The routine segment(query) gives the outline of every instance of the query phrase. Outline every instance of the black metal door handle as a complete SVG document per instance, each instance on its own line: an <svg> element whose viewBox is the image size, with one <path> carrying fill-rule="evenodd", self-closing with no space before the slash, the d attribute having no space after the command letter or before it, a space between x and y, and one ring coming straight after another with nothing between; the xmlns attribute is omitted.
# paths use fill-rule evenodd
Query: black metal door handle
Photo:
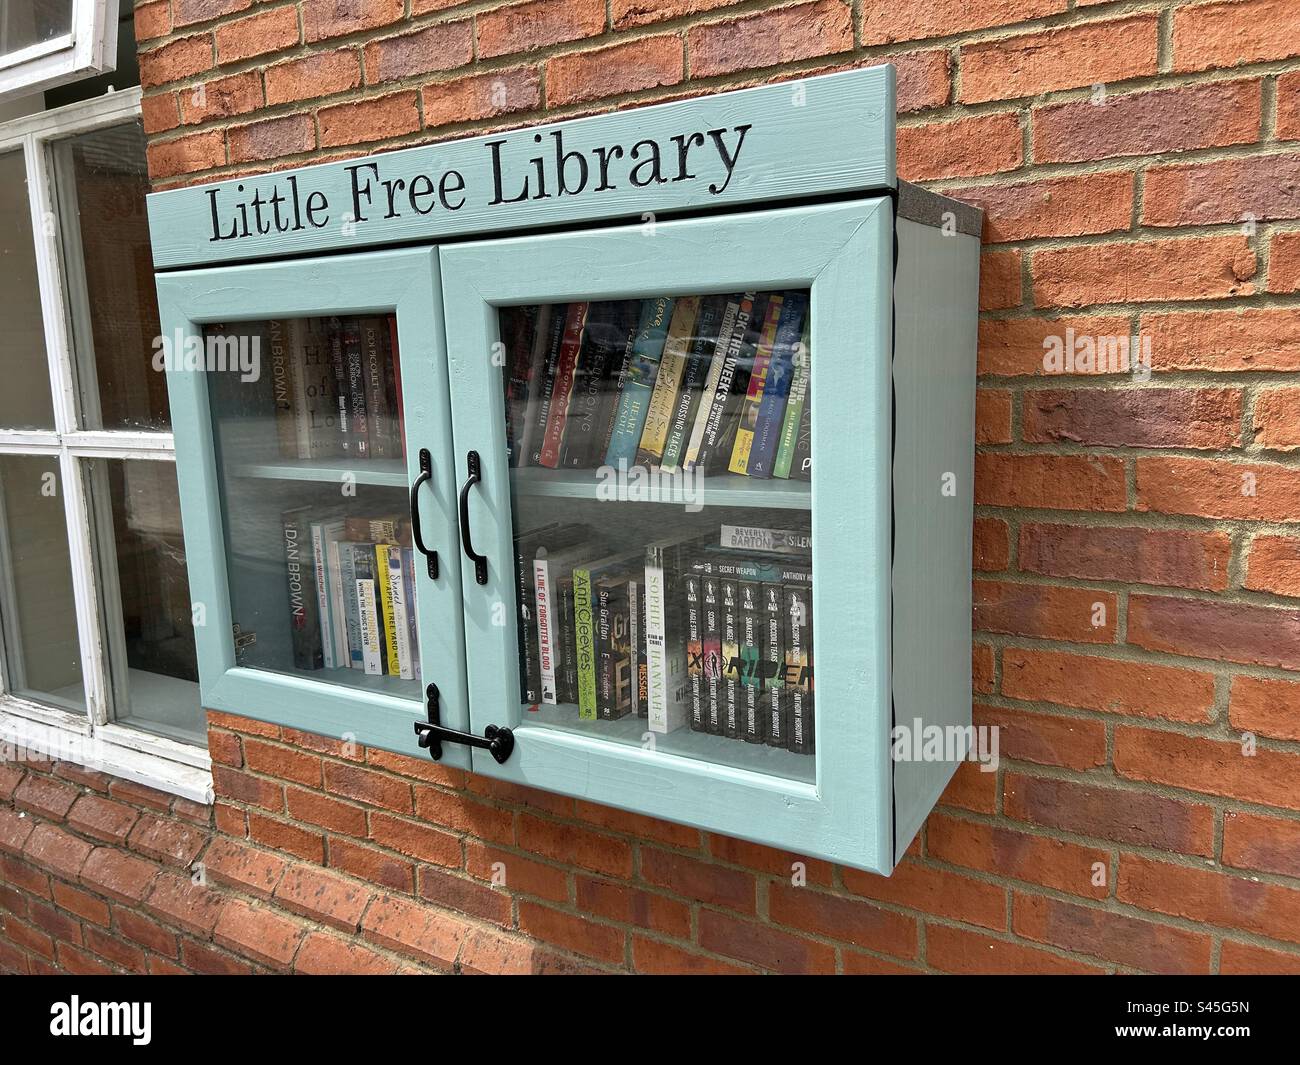
<svg viewBox="0 0 1300 1065"><path fill-rule="evenodd" d="M469 494L472 487L481 482L481 460L478 452L472 450L467 453L467 478L462 486L459 497L459 511L462 546L465 554L474 564L476 582L481 585L487 584L487 558L475 550L472 543L469 514Z"/></svg>
<svg viewBox="0 0 1300 1065"><path fill-rule="evenodd" d="M512 753L515 741L512 730L507 727L488 725L482 737L445 727L440 724L440 698L438 686L430 682L426 689L428 722L413 722L418 745L427 750L435 761L442 758L442 742L454 742L487 750L499 764L504 764Z"/></svg>
<svg viewBox="0 0 1300 1065"><path fill-rule="evenodd" d="M413 539L415 546L427 559L428 576L435 581L438 577L438 559L437 552L428 548L423 541L421 527L418 500L420 487L425 483L432 481L432 469L431 456L428 449L421 448L418 455L420 471L410 488L410 511Z"/></svg>

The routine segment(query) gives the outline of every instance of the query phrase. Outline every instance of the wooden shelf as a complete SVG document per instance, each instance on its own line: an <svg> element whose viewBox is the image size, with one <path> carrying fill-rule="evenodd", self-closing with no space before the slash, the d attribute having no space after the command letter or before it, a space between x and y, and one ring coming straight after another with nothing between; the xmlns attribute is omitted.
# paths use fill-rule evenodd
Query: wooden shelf
<svg viewBox="0 0 1300 1065"><path fill-rule="evenodd" d="M335 459L313 460L276 459L268 462L234 464L229 469L230 473L238 477L316 482L339 484L345 476L354 477L355 483L405 488L408 483L406 466L403 460L365 460L350 464Z"/></svg>
<svg viewBox="0 0 1300 1065"><path fill-rule="evenodd" d="M809 481L782 479L762 479L730 474L704 477L701 490L691 483L689 496L679 481L686 482L685 478L651 475L640 485L626 486L615 496L613 486L607 486L595 470L557 470L529 467L511 471L513 489L518 495L631 502L647 502L681 506L697 503L707 507L746 507L800 510L811 510L811 486Z"/></svg>

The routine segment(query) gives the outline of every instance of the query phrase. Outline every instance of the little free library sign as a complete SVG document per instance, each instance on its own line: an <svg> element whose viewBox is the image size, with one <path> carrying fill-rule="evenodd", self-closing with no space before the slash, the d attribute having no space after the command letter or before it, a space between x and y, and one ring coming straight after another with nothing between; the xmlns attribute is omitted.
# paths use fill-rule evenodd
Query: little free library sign
<svg viewBox="0 0 1300 1065"><path fill-rule="evenodd" d="M319 165L153 193L148 201L155 267L160 269L391 244L622 217L634 222L656 215L786 199L895 188L893 68L884 65Z"/></svg>

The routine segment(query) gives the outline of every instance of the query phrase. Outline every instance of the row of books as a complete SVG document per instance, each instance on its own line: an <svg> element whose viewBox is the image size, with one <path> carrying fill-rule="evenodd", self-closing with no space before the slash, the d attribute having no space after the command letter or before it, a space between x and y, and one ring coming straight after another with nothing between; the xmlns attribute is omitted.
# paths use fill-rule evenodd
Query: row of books
<svg viewBox="0 0 1300 1065"><path fill-rule="evenodd" d="M352 668L374 675L386 675L419 681L420 671L414 562L408 518L396 516L348 517L307 506L282 512L282 523L294 665L301 670Z"/></svg>
<svg viewBox="0 0 1300 1065"><path fill-rule="evenodd" d="M520 682L525 702L536 705L576 704L580 720L614 720L632 715L647 719L649 731L666 733L682 727L805 754L814 748L812 575L806 535L781 538L795 547L787 551L739 551L720 545L730 537L676 537L657 541L640 550L605 553L587 525L555 523L515 537L519 607Z"/></svg>
<svg viewBox="0 0 1300 1065"><path fill-rule="evenodd" d="M401 384L395 315L273 319L259 325L264 332L261 348L270 354L270 376L279 454L286 458L311 459L341 457L350 461L398 459L404 457Z"/></svg>
<svg viewBox="0 0 1300 1065"><path fill-rule="evenodd" d="M811 478L808 333L809 303L806 290L510 307L502 309L502 336L510 357L504 384L511 465L575 469L640 465L666 472L734 473L756 478Z"/></svg>

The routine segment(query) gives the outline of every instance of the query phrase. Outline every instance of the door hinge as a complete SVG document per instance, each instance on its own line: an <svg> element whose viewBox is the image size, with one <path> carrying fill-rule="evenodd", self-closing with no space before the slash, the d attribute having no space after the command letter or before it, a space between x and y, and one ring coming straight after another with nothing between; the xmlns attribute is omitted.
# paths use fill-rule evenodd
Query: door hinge
<svg viewBox="0 0 1300 1065"><path fill-rule="evenodd" d="M413 722L420 747L428 750L435 761L442 758L442 741L460 743L473 747L487 750L499 764L504 764L512 753L515 740L510 728L488 724L482 737L441 726L440 720L440 701L439 690L436 684L430 683L426 689L428 722Z"/></svg>

